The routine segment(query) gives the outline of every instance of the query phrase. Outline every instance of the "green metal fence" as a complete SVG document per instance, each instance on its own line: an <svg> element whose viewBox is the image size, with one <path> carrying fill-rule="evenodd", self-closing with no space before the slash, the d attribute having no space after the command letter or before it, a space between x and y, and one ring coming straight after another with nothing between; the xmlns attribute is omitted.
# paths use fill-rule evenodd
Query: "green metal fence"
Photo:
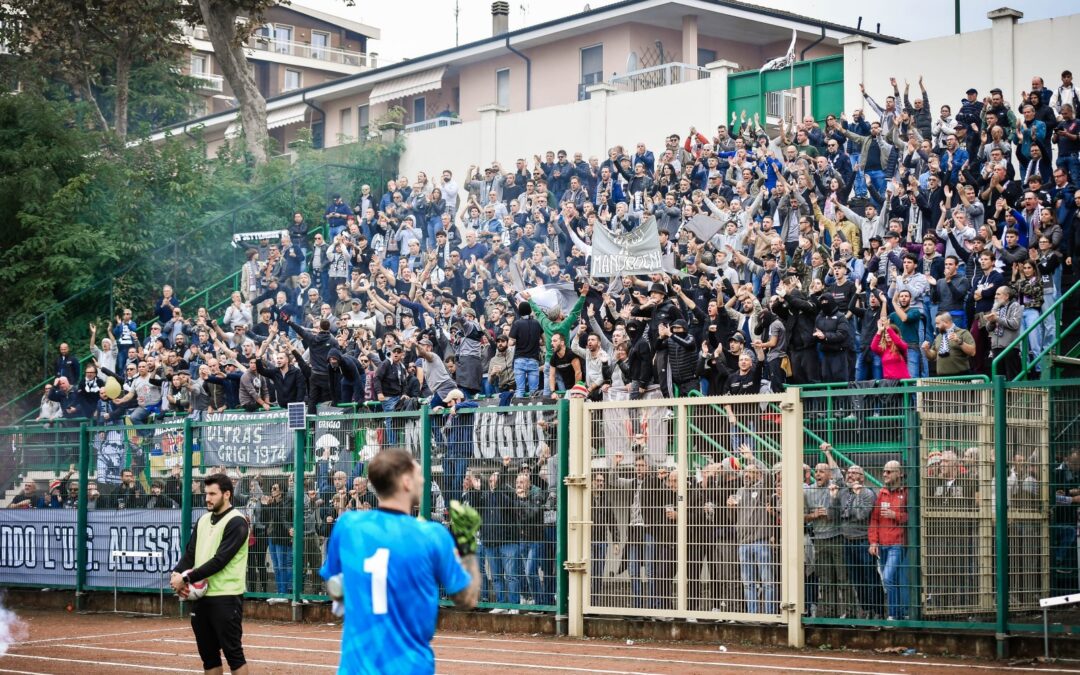
<svg viewBox="0 0 1080 675"><path fill-rule="evenodd" d="M481 532L485 609L567 613L565 480L570 456L592 457L584 435L571 436L566 401L522 404L392 412L327 408L309 419L305 431L289 432L274 413L226 419L175 419L145 427L29 426L0 429L6 506L29 479L37 496L56 488L59 509L0 510L0 570L37 565L42 578L5 574L7 582L78 590L158 591L148 579L159 571L157 564L113 564L108 555L117 549L160 550L174 565L201 510L199 479L211 471L227 471L237 484L236 503L252 520L256 544L252 546L249 596L284 602L324 599L318 572L325 540L341 511L375 507L377 499L366 482L366 463L386 448L405 448L417 458L429 483L417 515L442 523L450 499L463 499L481 510L487 525ZM801 390L805 513L826 504L824 515L778 527L806 527L805 624L990 631L1003 636L1042 629L1039 598L1080 591L1077 538L1080 510L1080 379L1006 383L1000 376L993 381L924 380L891 386L805 387ZM780 457L775 430L780 410L762 405L733 420L725 411L700 402L686 418L687 479L693 488L702 470L752 446L766 466ZM672 449L671 420L660 417L647 425L665 457ZM1052 613L1051 632L1080 632L1080 622L1071 611ZM157 482L165 498L148 514L146 497L122 504L124 490L153 494ZM125 522L108 531L110 513L130 507ZM598 426L595 435L609 445L615 438Z"/></svg>

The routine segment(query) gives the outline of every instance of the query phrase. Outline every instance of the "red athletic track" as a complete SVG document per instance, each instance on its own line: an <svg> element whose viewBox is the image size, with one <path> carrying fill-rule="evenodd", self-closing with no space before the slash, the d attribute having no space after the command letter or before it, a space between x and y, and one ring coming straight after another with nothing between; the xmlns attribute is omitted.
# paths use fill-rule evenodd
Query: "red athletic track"
<svg viewBox="0 0 1080 675"><path fill-rule="evenodd" d="M655 674L738 673L748 675L775 673L827 673L931 675L988 675L994 673L1080 673L1079 664L1023 665L1011 666L983 661L859 652L766 650L729 645L726 653L715 644L668 643L585 640L539 636L440 632L435 639L438 673L548 673ZM19 612L28 633L0 659L0 673L61 673L65 675L116 675L120 673L200 673L201 667L188 623L177 618L146 618L107 614L73 614L30 610ZM262 621L245 621L244 646L252 673L335 672L340 634L339 626L285 624Z"/></svg>

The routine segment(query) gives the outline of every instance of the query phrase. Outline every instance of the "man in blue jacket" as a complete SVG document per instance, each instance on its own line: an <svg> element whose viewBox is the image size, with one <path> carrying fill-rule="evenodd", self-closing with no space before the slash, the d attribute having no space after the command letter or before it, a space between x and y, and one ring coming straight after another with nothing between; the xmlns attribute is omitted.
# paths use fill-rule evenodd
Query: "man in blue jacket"
<svg viewBox="0 0 1080 675"><path fill-rule="evenodd" d="M461 389L453 389L444 398L447 407L443 430L446 438L447 449L445 454L443 470L445 478L444 494L451 500L460 500L463 484L468 467L468 461L474 457L473 430L475 419L475 412L463 413L463 411L474 411L477 407L476 401L467 401ZM435 408L436 412L443 409Z"/></svg>

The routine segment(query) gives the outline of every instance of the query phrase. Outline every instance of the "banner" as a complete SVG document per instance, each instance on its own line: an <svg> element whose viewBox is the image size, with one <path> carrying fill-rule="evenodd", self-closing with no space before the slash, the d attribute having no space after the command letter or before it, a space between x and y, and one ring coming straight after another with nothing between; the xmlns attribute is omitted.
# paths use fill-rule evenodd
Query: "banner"
<svg viewBox="0 0 1080 675"><path fill-rule="evenodd" d="M177 509L159 510L126 509L122 510L92 510L88 512L87 537L87 585L93 587L110 589L115 586L155 590L164 586L168 592L168 574L181 558L181 511ZM0 580L6 584L28 584L49 587L74 586L76 581L76 527L77 511L73 509L48 509L28 510L0 510ZM112 557L112 551L160 553L162 558L141 557L135 558ZM198 511L193 518L203 515Z"/></svg>
<svg viewBox="0 0 1080 675"><path fill-rule="evenodd" d="M630 232L616 233L600 225L594 226L591 256L591 277L596 278L606 278L623 275L634 275L658 273L663 271L656 219L652 217Z"/></svg>
<svg viewBox="0 0 1080 675"><path fill-rule="evenodd" d="M232 247L239 248L238 244L242 242L257 242L262 240L275 241L280 239L287 230L273 230L269 231L261 231L253 232L235 233L232 238Z"/></svg>
<svg viewBox="0 0 1080 675"><path fill-rule="evenodd" d="M726 222L720 220L709 216L699 214L694 216L685 223L683 227L693 233L698 240L702 242L707 242L721 230L726 226Z"/></svg>
<svg viewBox="0 0 1080 675"><path fill-rule="evenodd" d="M202 428L202 450L204 464L210 466L278 466L292 462L294 453L293 434L287 430L287 417L285 409L278 411L252 413L240 412L208 413L203 418L208 422L234 421L236 424L215 425Z"/></svg>
<svg viewBox="0 0 1080 675"><path fill-rule="evenodd" d="M95 433L92 440L93 447L96 455L96 477L99 485L119 485L121 469L126 465L126 456L125 435L120 428L114 430L104 431Z"/></svg>

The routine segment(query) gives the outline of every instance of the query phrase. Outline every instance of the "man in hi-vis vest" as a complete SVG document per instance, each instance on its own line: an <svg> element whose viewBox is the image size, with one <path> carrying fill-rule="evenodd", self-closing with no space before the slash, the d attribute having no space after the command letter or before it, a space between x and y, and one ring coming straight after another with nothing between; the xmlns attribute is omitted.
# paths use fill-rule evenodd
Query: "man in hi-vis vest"
<svg viewBox="0 0 1080 675"><path fill-rule="evenodd" d="M204 478L204 492L208 513L200 518L193 531L184 554L171 575L171 586L179 593L190 583L206 580L208 584L206 595L192 605L191 622L206 675L219 675L223 672L221 656L222 651L233 675L245 675L247 671L242 645L242 599L246 590L249 526L245 516L232 506L233 482L226 474L216 473Z"/></svg>

